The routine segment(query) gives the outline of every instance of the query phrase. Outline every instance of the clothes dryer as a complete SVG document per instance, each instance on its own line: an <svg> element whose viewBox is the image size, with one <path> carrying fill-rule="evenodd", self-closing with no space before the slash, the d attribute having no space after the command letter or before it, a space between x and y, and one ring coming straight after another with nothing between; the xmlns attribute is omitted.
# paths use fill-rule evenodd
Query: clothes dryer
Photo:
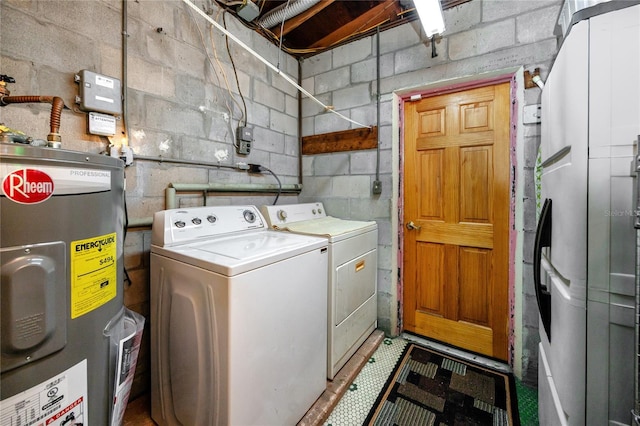
<svg viewBox="0 0 640 426"><path fill-rule="evenodd" d="M262 206L261 210L271 228L296 234L321 236L327 240L329 252L328 279L328 316L327 377L332 380L338 372L377 326L377 225L375 221L354 221L328 216L321 202L299 204Z"/></svg>
<svg viewBox="0 0 640 426"><path fill-rule="evenodd" d="M151 271L152 419L161 425L293 425L301 419L326 387L327 304L326 299L328 254L326 238L280 233L269 229L256 206L219 206L166 210L154 214L151 253Z"/></svg>

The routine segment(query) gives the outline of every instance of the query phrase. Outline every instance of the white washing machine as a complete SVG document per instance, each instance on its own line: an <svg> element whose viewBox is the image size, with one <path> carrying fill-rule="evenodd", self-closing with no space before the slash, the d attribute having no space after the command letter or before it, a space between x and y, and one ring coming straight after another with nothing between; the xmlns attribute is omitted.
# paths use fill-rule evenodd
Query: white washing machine
<svg viewBox="0 0 640 426"><path fill-rule="evenodd" d="M261 211L272 229L305 235L314 235L323 237L329 242L328 289L328 316L327 377L332 380L338 372L377 326L377 225L375 221L354 221L327 216L322 202L301 204L261 206Z"/></svg>
<svg viewBox="0 0 640 426"><path fill-rule="evenodd" d="M326 238L281 233L269 230L263 217L255 206L219 206L166 210L154 214L151 253L151 391L153 420L161 425L294 425L300 420L326 388L327 304L326 300L328 253Z"/></svg>

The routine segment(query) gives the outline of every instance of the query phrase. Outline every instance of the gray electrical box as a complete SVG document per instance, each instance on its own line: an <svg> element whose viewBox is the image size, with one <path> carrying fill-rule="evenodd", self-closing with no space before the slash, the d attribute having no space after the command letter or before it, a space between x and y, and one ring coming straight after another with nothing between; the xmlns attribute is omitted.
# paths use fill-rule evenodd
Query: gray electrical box
<svg viewBox="0 0 640 426"><path fill-rule="evenodd" d="M121 83L119 79L103 75L87 70L82 70L75 76L75 80L78 84L78 95L76 101L82 111L93 111L116 115L122 114L122 106Z"/></svg>

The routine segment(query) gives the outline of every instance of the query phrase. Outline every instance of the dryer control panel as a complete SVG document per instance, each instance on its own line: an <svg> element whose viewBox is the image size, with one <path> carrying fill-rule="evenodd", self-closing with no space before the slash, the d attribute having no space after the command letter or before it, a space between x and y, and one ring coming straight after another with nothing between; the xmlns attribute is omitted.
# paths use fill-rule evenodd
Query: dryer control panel
<svg viewBox="0 0 640 426"><path fill-rule="evenodd" d="M326 217L327 215L323 205L320 201L314 203L310 203L283 205L269 205L261 206L260 209L270 227Z"/></svg>
<svg viewBox="0 0 640 426"><path fill-rule="evenodd" d="M232 234L249 230L266 229L265 220L256 206L219 206L164 210L155 213L152 228L152 244L159 246L169 246L198 240L204 238L208 238Z"/></svg>

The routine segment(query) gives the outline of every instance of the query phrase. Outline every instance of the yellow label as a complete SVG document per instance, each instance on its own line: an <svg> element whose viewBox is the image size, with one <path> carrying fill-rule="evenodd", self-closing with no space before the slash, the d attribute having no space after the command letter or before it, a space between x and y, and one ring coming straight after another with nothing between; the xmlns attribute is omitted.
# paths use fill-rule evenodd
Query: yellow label
<svg viewBox="0 0 640 426"><path fill-rule="evenodd" d="M70 248L71 270L71 318L73 319L85 314L103 305L116 296L117 292L117 242L116 233L105 235L83 240L73 241Z"/></svg>

